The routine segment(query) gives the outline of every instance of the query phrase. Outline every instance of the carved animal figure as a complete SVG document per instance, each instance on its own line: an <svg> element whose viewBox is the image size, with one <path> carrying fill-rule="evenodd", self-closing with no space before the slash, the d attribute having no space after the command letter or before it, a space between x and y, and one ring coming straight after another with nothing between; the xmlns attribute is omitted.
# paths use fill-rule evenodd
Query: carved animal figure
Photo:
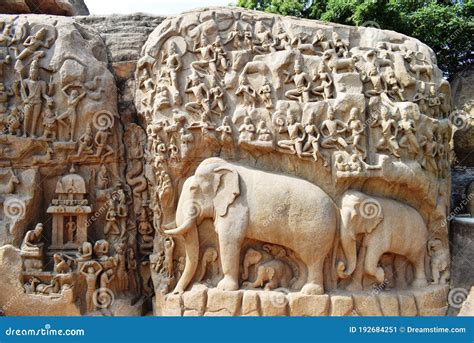
<svg viewBox="0 0 474 343"><path fill-rule="evenodd" d="M428 254L431 258L430 263L431 267L432 279L433 279L432 284L446 284L450 277L449 264L450 258L448 249L444 248L442 241L438 239L430 239L428 242Z"/></svg>
<svg viewBox="0 0 474 343"><path fill-rule="evenodd" d="M11 194L15 193L15 185L20 183L20 181L13 172L14 171L10 171L11 175L11 176L7 183L5 184L0 185L0 194Z"/></svg>
<svg viewBox="0 0 474 343"><path fill-rule="evenodd" d="M292 270L287 264L282 261L277 259L274 259L263 263L258 266L256 271L257 277L255 281L249 285L252 287L261 287L265 284L264 290L268 290L275 289L279 287L289 288L292 277Z"/></svg>
<svg viewBox="0 0 474 343"><path fill-rule="evenodd" d="M347 263L339 262L337 268L339 278L348 278L355 270L358 256L356 251L357 235L361 234L364 236L365 258L362 262L365 273L375 277L379 283L383 283L385 279L384 269L378 265L383 254L390 253L401 255L414 265L414 287L421 287L427 284L424 261L426 253L426 245L428 234L426 225L420 214L413 208L400 202L386 198L372 197L357 191L349 190L342 196L340 234L341 243Z"/></svg>
<svg viewBox="0 0 474 343"><path fill-rule="evenodd" d="M169 224L163 228L166 234L184 236L186 256L185 269L175 288L174 292L184 292L194 276L199 260L199 246L198 227L205 218L213 218L215 229L217 233L221 260L224 277L217 285L220 290L235 290L239 288L240 250L245 238L281 245L298 252L299 256L308 268L307 282L301 291L305 294L320 294L324 293L323 278L323 267L324 261L332 246L336 232L338 211L333 201L323 190L309 182L298 178L266 172L228 162L219 158L210 158L203 161L198 167L194 175L185 181L178 203L176 214L177 228L169 229Z"/></svg>

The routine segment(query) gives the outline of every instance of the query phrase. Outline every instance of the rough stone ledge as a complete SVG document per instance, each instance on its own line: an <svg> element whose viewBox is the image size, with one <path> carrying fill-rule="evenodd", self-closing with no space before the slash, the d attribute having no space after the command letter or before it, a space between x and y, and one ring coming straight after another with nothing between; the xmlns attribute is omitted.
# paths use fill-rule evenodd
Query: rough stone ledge
<svg viewBox="0 0 474 343"><path fill-rule="evenodd" d="M448 285L431 285L421 289L409 289L401 291L389 291L377 292L372 290L354 293L339 292L322 295L305 295L299 292L290 293L278 291L248 290L242 291L222 291L215 288L208 288L202 285L197 285L190 290L180 295L176 294L167 294L155 299L155 315L170 316L383 316L444 316L447 308Z"/></svg>

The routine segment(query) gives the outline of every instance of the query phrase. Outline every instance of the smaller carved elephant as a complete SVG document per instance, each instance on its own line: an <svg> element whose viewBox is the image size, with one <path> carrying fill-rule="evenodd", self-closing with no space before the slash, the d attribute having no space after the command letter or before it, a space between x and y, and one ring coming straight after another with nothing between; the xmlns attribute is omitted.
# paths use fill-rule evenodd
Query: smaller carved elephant
<svg viewBox="0 0 474 343"><path fill-rule="evenodd" d="M446 284L449 279L450 275L449 266L449 254L448 250L444 247L442 242L438 239L432 239L428 241L428 254L431 259L430 261L432 277L432 284Z"/></svg>
<svg viewBox="0 0 474 343"><path fill-rule="evenodd" d="M256 271L257 277L255 281L249 285L252 287L263 287L265 283L264 289L267 290L275 289L281 287L286 288L290 288L290 282L292 278L292 270L287 264L280 260L276 259L262 263L258 266Z"/></svg>

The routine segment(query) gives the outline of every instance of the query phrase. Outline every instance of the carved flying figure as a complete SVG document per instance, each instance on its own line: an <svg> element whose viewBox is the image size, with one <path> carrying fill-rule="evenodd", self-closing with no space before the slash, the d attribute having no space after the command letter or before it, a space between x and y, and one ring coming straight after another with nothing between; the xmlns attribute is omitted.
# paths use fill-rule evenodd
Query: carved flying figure
<svg viewBox="0 0 474 343"><path fill-rule="evenodd" d="M289 140L279 140L277 143L278 146L284 149L289 149L292 154L296 154L301 157L303 150L303 143L305 139L305 131L303 125L299 122L298 122L296 118L296 114L292 113L289 110L286 117L286 128L282 132L287 131L289 136Z"/></svg>
<svg viewBox="0 0 474 343"><path fill-rule="evenodd" d="M303 102L309 102L310 100L309 94L311 87L311 81L309 75L303 71L303 64L299 57L295 62L294 69L294 73L286 73L287 77L286 76L285 83L295 82L294 83L297 88L286 91L285 95L288 99Z"/></svg>

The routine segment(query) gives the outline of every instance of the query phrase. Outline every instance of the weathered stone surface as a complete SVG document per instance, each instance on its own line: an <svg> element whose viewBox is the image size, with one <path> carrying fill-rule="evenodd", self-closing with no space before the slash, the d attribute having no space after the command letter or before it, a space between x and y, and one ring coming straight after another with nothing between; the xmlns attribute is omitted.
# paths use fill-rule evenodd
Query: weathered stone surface
<svg viewBox="0 0 474 343"><path fill-rule="evenodd" d="M353 307L353 300L351 296L343 295L331 295L330 299L331 303L330 307L331 309L330 315L333 316L350 316L352 315Z"/></svg>
<svg viewBox="0 0 474 343"><path fill-rule="evenodd" d="M258 293L255 291L247 291L243 293L243 295L241 313L242 316L259 316L261 315L260 310L260 298L258 297Z"/></svg>
<svg viewBox="0 0 474 343"><path fill-rule="evenodd" d="M258 294L260 301L261 312L263 316L284 316L289 315L289 305L288 307L289 300L288 295L282 292L272 291L266 292L259 292Z"/></svg>
<svg viewBox="0 0 474 343"><path fill-rule="evenodd" d="M386 294L382 293L378 295L378 298L380 303L380 307L384 316L398 316L400 315L399 306L400 308L399 302L399 298L398 298L396 293L393 294L391 293Z"/></svg>
<svg viewBox="0 0 474 343"><path fill-rule="evenodd" d="M207 295L207 299L206 316L214 316L212 315L221 316L219 315L228 316L234 316L240 308L242 297L242 292L238 291L222 291L215 289L210 289Z"/></svg>
<svg viewBox="0 0 474 343"><path fill-rule="evenodd" d="M317 296L311 295L309 296L296 293L291 293L288 295L289 299L290 316L325 316L329 315L329 295L323 295Z"/></svg>
<svg viewBox="0 0 474 343"><path fill-rule="evenodd" d="M412 291L414 295L419 313L420 316L441 316L446 314L447 306L447 302L449 289L449 285L433 285L435 286L430 286L423 290L414 290Z"/></svg>
<svg viewBox="0 0 474 343"><path fill-rule="evenodd" d="M414 296L410 294L400 294L398 295L400 314L402 316L414 316L418 315L417 308Z"/></svg>
<svg viewBox="0 0 474 343"><path fill-rule="evenodd" d="M450 180L448 160L450 92L431 49L416 40L394 32L296 19L232 8L219 8L188 12L177 17L126 16L65 18L26 16L2 18L0 29L0 162L0 198L4 211L0 215L0 243L19 245L22 264L17 276L32 302L42 303L44 299L67 302L67 311L93 315L116 314L140 314L150 310L148 301L152 296L155 315L367 315L398 315L401 301L411 304L406 289L414 290L420 315L443 313L450 268L447 232ZM374 282L389 283L390 291L371 289ZM14 213L13 200L20 200L20 216Z"/></svg>
<svg viewBox="0 0 474 343"><path fill-rule="evenodd" d="M89 11L83 0L4 0L0 5L0 13L11 14L45 14L67 16L88 15Z"/></svg>
<svg viewBox="0 0 474 343"><path fill-rule="evenodd" d="M382 316L383 314L380 308L380 304L379 299L377 295L354 294L353 296L354 306L354 310L357 315L364 316Z"/></svg>
<svg viewBox="0 0 474 343"><path fill-rule="evenodd" d="M163 316L181 316L182 314L182 298L180 295L172 294L167 294L164 299L164 303L162 313Z"/></svg>
<svg viewBox="0 0 474 343"><path fill-rule="evenodd" d="M452 285L453 288L461 288L468 290L474 283L474 275L473 271L474 263L474 249L472 248L474 243L474 218L458 217L451 221L452 247L452 265L451 278L453 282Z"/></svg>

